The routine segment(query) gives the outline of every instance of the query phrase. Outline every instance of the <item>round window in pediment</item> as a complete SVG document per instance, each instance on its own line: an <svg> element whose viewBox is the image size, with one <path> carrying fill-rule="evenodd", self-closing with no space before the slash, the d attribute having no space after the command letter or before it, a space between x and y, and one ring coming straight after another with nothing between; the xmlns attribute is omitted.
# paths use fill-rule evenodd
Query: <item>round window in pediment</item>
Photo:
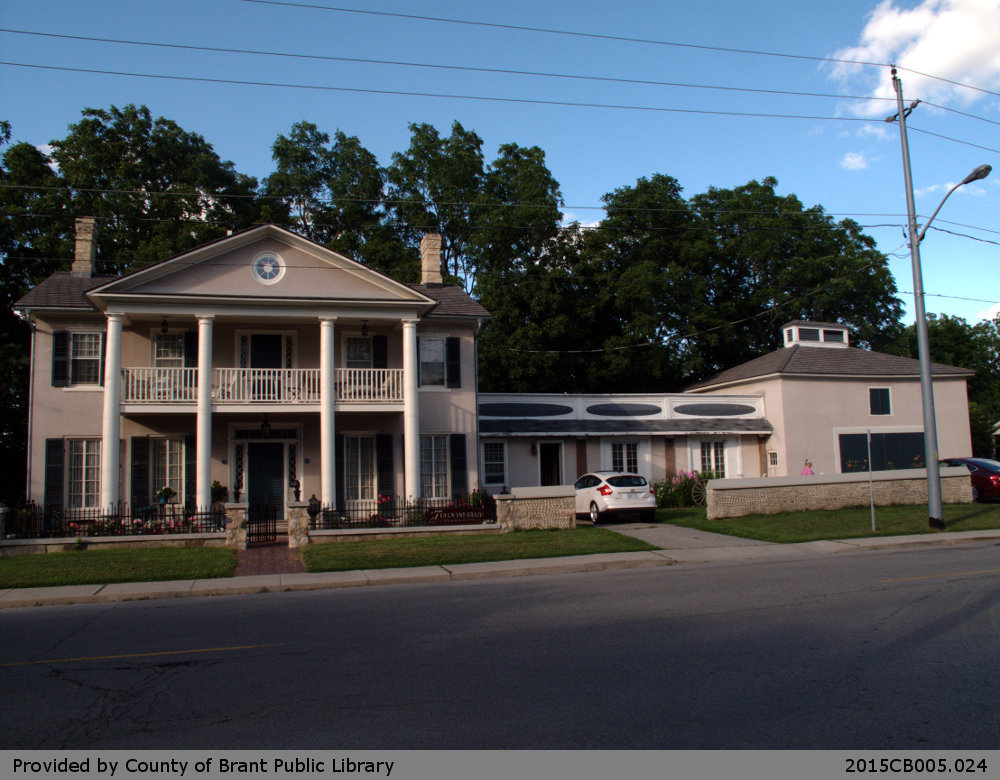
<svg viewBox="0 0 1000 780"><path fill-rule="evenodd" d="M267 285L274 284L281 280L285 272L286 267L284 261L276 254L272 252L266 252L258 255L254 258L251 264L251 272L254 279L259 282Z"/></svg>

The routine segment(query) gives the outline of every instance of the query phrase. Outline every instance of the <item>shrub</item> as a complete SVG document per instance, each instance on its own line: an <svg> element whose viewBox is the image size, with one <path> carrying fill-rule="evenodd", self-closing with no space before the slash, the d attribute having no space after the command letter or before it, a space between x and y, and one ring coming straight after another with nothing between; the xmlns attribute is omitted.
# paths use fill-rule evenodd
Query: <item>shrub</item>
<svg viewBox="0 0 1000 780"><path fill-rule="evenodd" d="M671 479L654 482L656 501L658 508L683 507L689 507L695 505L692 495L692 489L699 480L699 475L695 471L687 472L682 470Z"/></svg>

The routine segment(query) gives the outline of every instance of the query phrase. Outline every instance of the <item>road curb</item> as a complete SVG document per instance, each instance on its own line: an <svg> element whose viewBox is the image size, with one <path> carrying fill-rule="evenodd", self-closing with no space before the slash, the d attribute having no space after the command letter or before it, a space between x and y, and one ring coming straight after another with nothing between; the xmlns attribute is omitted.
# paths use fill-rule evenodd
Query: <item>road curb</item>
<svg viewBox="0 0 1000 780"><path fill-rule="evenodd" d="M804 553L808 556L933 545L945 546L986 541L1000 541L999 530L808 542L790 545L756 545L707 547L574 556L390 569L375 569L341 572L303 573L197 580L62 586L43 588L9 589L0 591L0 609L117 602L155 599L234 595L430 583L552 574L659 567L683 564L785 558Z"/></svg>

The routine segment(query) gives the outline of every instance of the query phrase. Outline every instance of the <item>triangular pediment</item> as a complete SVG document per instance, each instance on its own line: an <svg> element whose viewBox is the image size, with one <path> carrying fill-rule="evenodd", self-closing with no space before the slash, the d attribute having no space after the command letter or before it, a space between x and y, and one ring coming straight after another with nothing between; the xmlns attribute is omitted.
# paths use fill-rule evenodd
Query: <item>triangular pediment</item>
<svg viewBox="0 0 1000 780"><path fill-rule="evenodd" d="M396 305L432 306L435 302L419 292L369 267L277 226L264 225L220 240L112 281L90 292L95 301L175 299L252 302L257 305L298 303Z"/></svg>

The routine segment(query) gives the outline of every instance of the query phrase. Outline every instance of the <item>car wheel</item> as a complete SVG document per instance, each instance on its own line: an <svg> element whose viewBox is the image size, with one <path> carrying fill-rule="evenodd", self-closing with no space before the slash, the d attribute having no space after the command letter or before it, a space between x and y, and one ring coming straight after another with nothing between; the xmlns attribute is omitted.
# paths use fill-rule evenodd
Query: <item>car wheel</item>
<svg viewBox="0 0 1000 780"><path fill-rule="evenodd" d="M972 488L972 498L973 502L977 502L981 500L981 495L980 491L977 486L973 485Z"/></svg>
<svg viewBox="0 0 1000 780"><path fill-rule="evenodd" d="M595 526L602 519L602 515L599 510L595 502L591 502L589 511L589 515L592 522Z"/></svg>

